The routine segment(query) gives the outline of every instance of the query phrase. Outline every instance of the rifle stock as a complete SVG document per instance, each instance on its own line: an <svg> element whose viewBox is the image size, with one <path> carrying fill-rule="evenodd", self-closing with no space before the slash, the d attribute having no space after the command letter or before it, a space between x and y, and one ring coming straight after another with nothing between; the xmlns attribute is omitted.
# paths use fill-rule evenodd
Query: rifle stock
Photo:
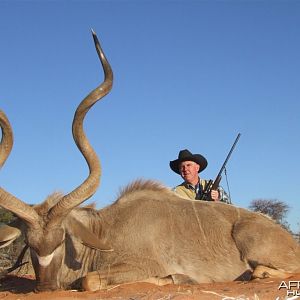
<svg viewBox="0 0 300 300"><path fill-rule="evenodd" d="M212 185L211 190L217 190L219 186L220 182L222 178L221 174L220 176L218 176L215 180Z"/></svg>
<svg viewBox="0 0 300 300"><path fill-rule="evenodd" d="M210 197L210 192L212 188L213 182L213 180L209 180L208 183L207 183L202 195L201 199L205 201L209 201L211 200Z"/></svg>

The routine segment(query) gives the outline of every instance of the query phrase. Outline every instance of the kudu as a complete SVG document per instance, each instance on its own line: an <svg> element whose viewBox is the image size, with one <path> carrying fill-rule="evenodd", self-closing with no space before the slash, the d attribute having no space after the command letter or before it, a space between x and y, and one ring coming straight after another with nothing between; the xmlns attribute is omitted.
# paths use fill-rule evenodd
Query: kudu
<svg viewBox="0 0 300 300"><path fill-rule="evenodd" d="M113 77L111 68L105 57L95 34L93 33L96 48L104 70L105 80L82 101L76 110L73 123L73 134L74 140L89 166L89 176L82 184L67 195L53 194L41 204L32 207L1 188L0 193L0 205L17 216L22 226L5 227L0 235L2 242L8 244L16 238L22 229L25 234L25 240L31 252L32 263L36 274L37 291L74 287L80 280L85 289L94 290L118 284L140 281L153 282L157 284L172 283L227 281L240 279L248 272L254 272L255 277L272 276L287 276L291 273L300 271L300 253L299 246L287 232L264 215L222 203L187 200L179 197L167 188L152 181L137 181L126 187L113 204L99 210L89 207L82 208L77 207L94 194L98 186L101 173L100 163L83 130L84 118L91 106L108 93L112 86ZM11 127L5 114L0 112L0 122L2 137L0 148L0 162L2 167L12 148L13 140Z"/></svg>

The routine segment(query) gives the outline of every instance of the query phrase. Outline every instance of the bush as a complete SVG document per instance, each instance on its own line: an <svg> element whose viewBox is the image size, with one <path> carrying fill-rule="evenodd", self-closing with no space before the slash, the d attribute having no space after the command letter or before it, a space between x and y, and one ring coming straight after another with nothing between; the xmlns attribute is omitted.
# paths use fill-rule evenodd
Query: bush
<svg viewBox="0 0 300 300"><path fill-rule="evenodd" d="M24 236L22 235L10 244L4 248L0 248L0 276L1 273L5 274L5 271L13 266L17 260L22 250L25 246L24 240ZM8 224L16 220L16 217L10 212L0 207L0 224ZM32 268L30 263L20 268L13 272L13 274L32 274ZM29 251L27 251L22 261L28 261L30 262L30 258Z"/></svg>
<svg viewBox="0 0 300 300"><path fill-rule="evenodd" d="M255 199L257 200L252 200L249 206L249 209L256 212L260 212L269 216L284 228L289 231L290 231L289 225L286 221L286 216L289 210L289 206L285 203L282 201L275 199Z"/></svg>

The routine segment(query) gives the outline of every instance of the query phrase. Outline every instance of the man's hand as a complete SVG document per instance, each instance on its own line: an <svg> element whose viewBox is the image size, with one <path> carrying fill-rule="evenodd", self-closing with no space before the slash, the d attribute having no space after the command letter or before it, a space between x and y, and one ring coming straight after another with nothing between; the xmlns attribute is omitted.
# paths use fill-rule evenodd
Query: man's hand
<svg viewBox="0 0 300 300"><path fill-rule="evenodd" d="M212 201L219 201L219 194L218 190L211 190L211 197Z"/></svg>

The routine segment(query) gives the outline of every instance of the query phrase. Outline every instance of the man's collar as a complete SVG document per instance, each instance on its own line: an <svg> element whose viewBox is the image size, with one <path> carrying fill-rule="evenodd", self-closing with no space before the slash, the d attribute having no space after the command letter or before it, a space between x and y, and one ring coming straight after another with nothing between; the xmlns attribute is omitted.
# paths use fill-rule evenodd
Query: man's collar
<svg viewBox="0 0 300 300"><path fill-rule="evenodd" d="M186 188L190 189L195 190L199 187L200 183L200 179L199 177L198 183L194 186L193 184L185 182L183 182L183 184Z"/></svg>

